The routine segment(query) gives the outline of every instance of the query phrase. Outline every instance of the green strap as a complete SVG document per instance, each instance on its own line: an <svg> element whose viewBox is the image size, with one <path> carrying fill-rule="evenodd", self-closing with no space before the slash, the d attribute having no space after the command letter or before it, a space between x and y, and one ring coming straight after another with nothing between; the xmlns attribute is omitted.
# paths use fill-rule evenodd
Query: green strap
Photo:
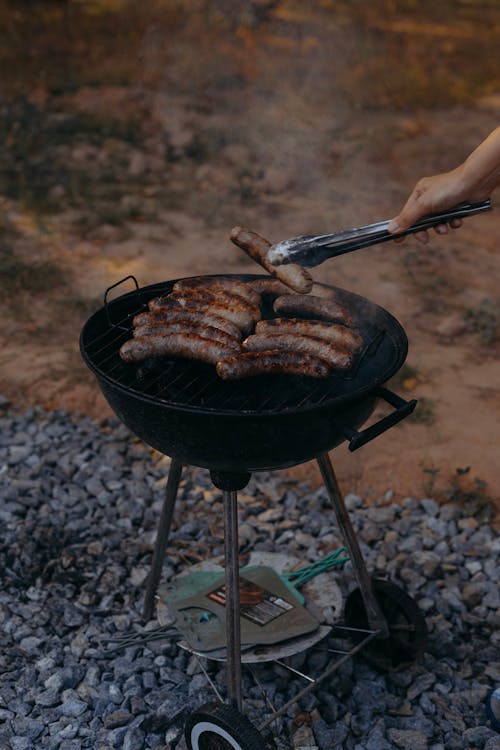
<svg viewBox="0 0 500 750"><path fill-rule="evenodd" d="M335 566L343 564L349 560L348 556L340 556L347 552L347 547L342 547L328 555L324 558L300 569L283 575L289 582L294 584L294 586L299 587L314 577L329 570Z"/></svg>

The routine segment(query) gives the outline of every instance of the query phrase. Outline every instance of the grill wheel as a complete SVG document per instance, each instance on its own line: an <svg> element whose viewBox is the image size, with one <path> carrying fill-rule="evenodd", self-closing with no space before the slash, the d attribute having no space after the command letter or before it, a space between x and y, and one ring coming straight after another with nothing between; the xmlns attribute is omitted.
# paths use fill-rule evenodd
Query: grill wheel
<svg viewBox="0 0 500 750"><path fill-rule="evenodd" d="M362 657L373 666L382 671L398 671L410 665L424 652L427 644L427 627L423 616L415 601L401 588L389 581L378 579L372 579L372 585L375 597L387 621L390 635L385 639L375 639L362 650ZM356 588L347 598L345 606L345 622L349 627L365 629L369 629L369 624L360 589ZM362 640L362 633L353 640Z"/></svg>
<svg viewBox="0 0 500 750"><path fill-rule="evenodd" d="M204 705L191 714L187 721L185 729L185 737L189 750L265 750L269 747L264 741L260 734L249 720L235 708L218 702L211 702Z"/></svg>

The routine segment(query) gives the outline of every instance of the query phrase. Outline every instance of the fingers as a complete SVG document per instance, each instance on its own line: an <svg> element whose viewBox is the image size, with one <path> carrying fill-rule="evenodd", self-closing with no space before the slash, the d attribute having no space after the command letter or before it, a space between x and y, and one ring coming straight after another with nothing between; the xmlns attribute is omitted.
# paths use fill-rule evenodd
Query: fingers
<svg viewBox="0 0 500 750"><path fill-rule="evenodd" d="M426 214L429 210L426 202L422 200L423 194L421 190L416 188L410 196L400 213L393 219L389 222L388 231L394 234L404 231L411 227L420 218Z"/></svg>
<svg viewBox="0 0 500 750"><path fill-rule="evenodd" d="M447 224L440 224L436 226L435 225L434 230L437 234L442 235L447 234L449 230Z"/></svg>
<svg viewBox="0 0 500 750"><path fill-rule="evenodd" d="M414 235L418 241L425 245L428 244L429 240L429 236L427 230L423 230L418 232Z"/></svg>
<svg viewBox="0 0 500 750"><path fill-rule="evenodd" d="M435 233L439 235L444 235L449 233L449 229L450 227L454 229L461 227L463 223L461 219L453 219L447 224L440 224L435 227L434 228ZM414 234L416 239L423 244L428 244L430 238L427 230L423 230ZM396 236L393 241L396 243L400 244L404 242L407 236L398 237Z"/></svg>

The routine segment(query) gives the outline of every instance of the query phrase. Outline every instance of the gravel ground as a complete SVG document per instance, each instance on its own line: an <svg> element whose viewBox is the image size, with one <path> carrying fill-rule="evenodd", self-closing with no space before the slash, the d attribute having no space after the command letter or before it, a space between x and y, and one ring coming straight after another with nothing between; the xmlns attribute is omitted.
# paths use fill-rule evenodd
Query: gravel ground
<svg viewBox="0 0 500 750"><path fill-rule="evenodd" d="M87 418L30 410L22 414L8 412L0 419L1 567L0 618L3 647L0 651L0 750L119 748L125 750L185 748L181 727L188 712L214 696L195 659L167 640L111 652L106 639L131 631L142 631L141 612L144 588L170 461L136 440L114 419L100 427ZM500 542L488 523L488 513L424 499L407 498L395 504L390 491L376 504L365 507L361 498L348 494L346 500L369 568L388 577L414 597L425 615L430 633L427 653L414 665L400 672L382 675L361 660L349 661L328 684L302 701L277 728L279 747L360 750L456 750L464 748L500 750L500 736L491 729L485 713L485 697L500 680L500 599L498 586ZM240 497L241 550L278 550L312 561L342 544L323 489L315 491L280 472L257 474ZM165 576L223 551L220 493L213 488L206 470L189 469L183 476ZM304 684L284 671L262 666L258 677L277 707ZM244 676L248 715L263 714L263 695L248 675ZM312 671L322 667L326 654L314 651L296 658L296 665ZM354 586L350 563L333 574L344 595ZM223 690L224 671L211 664L211 676Z"/></svg>

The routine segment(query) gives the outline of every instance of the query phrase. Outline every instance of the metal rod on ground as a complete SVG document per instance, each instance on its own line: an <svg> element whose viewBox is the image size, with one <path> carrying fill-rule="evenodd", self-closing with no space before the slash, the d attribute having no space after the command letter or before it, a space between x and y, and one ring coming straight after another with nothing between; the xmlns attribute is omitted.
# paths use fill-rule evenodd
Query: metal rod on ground
<svg viewBox="0 0 500 750"><path fill-rule="evenodd" d="M353 568L366 610L369 625L372 630L379 631L380 637L387 638L389 634L387 623L374 595L370 578L353 528L329 456L326 452L317 459L324 483L337 518L337 522L342 533L351 558Z"/></svg>
<svg viewBox="0 0 500 750"><path fill-rule="evenodd" d="M223 699L213 680L211 678L202 662L202 660L197 654L193 654L204 675L212 688L218 699L223 704Z"/></svg>
<svg viewBox="0 0 500 750"><path fill-rule="evenodd" d="M160 516L157 535L150 572L148 578L143 611L143 616L144 620L148 621L153 617L154 602L160 578L166 551L175 504L180 480L182 472L182 464L177 459L172 458L169 471L165 496Z"/></svg>
<svg viewBox="0 0 500 750"><path fill-rule="evenodd" d="M288 710L290 707L298 702L334 673L341 665L367 645L372 639L376 637L377 633L372 633L351 649L351 651L333 664L319 677L315 681L304 688L264 722L258 726L258 730L261 731L273 722L277 718Z"/></svg>
<svg viewBox="0 0 500 750"><path fill-rule="evenodd" d="M313 678L288 664L280 660L276 659L272 662L281 666L287 670L301 677L311 683L315 683L317 681Z"/></svg>
<svg viewBox="0 0 500 750"><path fill-rule="evenodd" d="M224 514L225 577L226 609L226 641L227 663L227 683L229 703L241 712L242 706L242 681L241 658L239 570L239 557L237 505L237 491L223 490Z"/></svg>

